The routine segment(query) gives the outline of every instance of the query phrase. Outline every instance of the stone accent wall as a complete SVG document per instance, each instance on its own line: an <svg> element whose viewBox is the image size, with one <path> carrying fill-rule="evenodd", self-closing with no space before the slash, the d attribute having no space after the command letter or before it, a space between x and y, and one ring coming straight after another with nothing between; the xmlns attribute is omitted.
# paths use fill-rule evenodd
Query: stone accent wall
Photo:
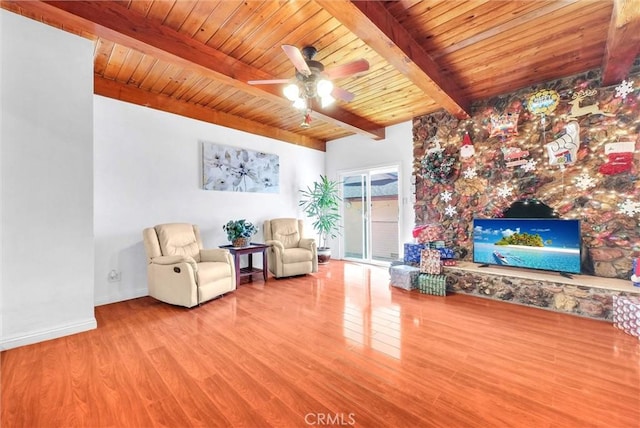
<svg viewBox="0 0 640 428"><path fill-rule="evenodd" d="M447 276L447 288L449 292L463 293L535 307L576 315L608 321L612 321L613 295L640 295L640 287L637 293L611 290L592 286L572 285L546 280L519 278L511 276L466 271L452 267L445 267L445 272Z"/></svg>
<svg viewBox="0 0 640 428"><path fill-rule="evenodd" d="M415 118L413 124L414 150L414 174L416 178L416 225L438 223L443 226L446 242L453 246L462 260L471 260L472 238L471 224L474 217L499 217L514 201L525 198L535 198L553 208L561 218L581 218L584 253L588 272L603 277L629 278L632 257L640 257L640 186L637 149L640 145L640 64L637 63L628 79L634 82L635 90L624 98L616 94L616 86L600 87L600 73L595 71L533 86L515 92L476 103L469 120L459 120L443 111ZM579 146L576 163L563 167L551 163L545 145L567 133L566 126L571 120L579 123ZM629 141L634 144L632 168L620 173L601 173L601 167L609 161L604 151L606 143ZM452 172L445 180L436 180L426 175L421 163L427 152L439 143L446 154L455 158ZM544 117L528 112L527 100L535 93L544 89L555 90L559 95L558 108ZM523 295L522 299L558 299L556 304L563 306L576 304L585 314L598 311L587 307L602 305L604 315L610 310L610 298L600 303L596 298L588 305L572 295L557 298L546 296L552 291L540 290L545 296ZM517 116L517 135L490 136L492 117L508 113ZM594 105L603 113L586 114L573 119L569 115L572 107L569 103L578 91L596 91L578 104L583 107ZM533 161L533 169L510 165L504 153L515 149L529 152L524 160ZM475 156L467 158L460 157L460 149L467 133L475 149ZM501 278L491 286L498 295L511 292ZM594 186L580 186L580 177L585 175L592 179ZM625 202L632 207L638 206L638 212L624 212L621 207ZM471 168L477 174L470 178L463 173ZM512 193L504 194L505 185ZM443 197L445 191L451 198Z"/></svg>

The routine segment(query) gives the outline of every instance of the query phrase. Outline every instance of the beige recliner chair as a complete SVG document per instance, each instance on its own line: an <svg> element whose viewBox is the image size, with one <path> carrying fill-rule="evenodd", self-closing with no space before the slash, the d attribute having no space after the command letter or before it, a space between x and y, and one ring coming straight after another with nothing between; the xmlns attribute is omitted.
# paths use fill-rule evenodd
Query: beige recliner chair
<svg viewBox="0 0 640 428"><path fill-rule="evenodd" d="M143 234L144 242L148 263L147 271L148 277L149 295L163 302L188 307L192 307L236 289L236 278L233 258L227 249L203 249L202 243L198 226L184 223L170 223L144 229Z"/></svg>
<svg viewBox="0 0 640 428"><path fill-rule="evenodd" d="M295 218L280 218L265 221L263 229L265 244L271 246L267 251L267 255L269 271L277 278L306 274L318 271L317 252L315 240L303 237L303 221Z"/></svg>

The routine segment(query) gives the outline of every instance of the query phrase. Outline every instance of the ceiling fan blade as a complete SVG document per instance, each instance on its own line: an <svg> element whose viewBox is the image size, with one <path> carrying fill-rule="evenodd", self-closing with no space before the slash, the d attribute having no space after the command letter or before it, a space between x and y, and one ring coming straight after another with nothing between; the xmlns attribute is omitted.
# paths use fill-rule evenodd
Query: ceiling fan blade
<svg viewBox="0 0 640 428"><path fill-rule="evenodd" d="M331 95L335 98L337 98L347 102L349 102L353 100L355 96L354 94L350 92L339 87L334 87L331 93Z"/></svg>
<svg viewBox="0 0 640 428"><path fill-rule="evenodd" d="M251 80L247 82L247 83L251 85L270 84L277 84L286 83L290 81L290 79L273 79L269 80Z"/></svg>
<svg viewBox="0 0 640 428"><path fill-rule="evenodd" d="M327 77L331 79L336 78L346 77L357 73L369 70L369 65L368 61L364 59L360 59L346 64L333 67L327 69L323 72Z"/></svg>
<svg viewBox="0 0 640 428"><path fill-rule="evenodd" d="M286 54L297 70L299 72L305 76L311 75L311 71L308 66L302 54L298 48L294 46L290 45L282 45L282 48Z"/></svg>

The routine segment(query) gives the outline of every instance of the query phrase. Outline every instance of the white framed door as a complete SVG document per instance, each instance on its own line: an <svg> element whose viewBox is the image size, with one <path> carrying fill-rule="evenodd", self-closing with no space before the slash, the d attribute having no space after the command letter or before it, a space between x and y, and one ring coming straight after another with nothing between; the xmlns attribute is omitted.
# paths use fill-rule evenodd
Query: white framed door
<svg viewBox="0 0 640 428"><path fill-rule="evenodd" d="M398 258L399 252L400 211L401 207L399 196L399 167L395 165L371 169L354 171L342 173L340 177L342 201L342 247L344 252L343 257L348 260L377 264L385 264Z"/></svg>

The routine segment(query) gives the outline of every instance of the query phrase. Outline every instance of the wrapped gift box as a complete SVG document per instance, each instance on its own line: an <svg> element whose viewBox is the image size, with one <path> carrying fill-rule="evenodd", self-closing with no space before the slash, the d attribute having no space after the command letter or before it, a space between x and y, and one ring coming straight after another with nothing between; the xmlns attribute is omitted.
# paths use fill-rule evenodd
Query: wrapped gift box
<svg viewBox="0 0 640 428"><path fill-rule="evenodd" d="M413 263L420 264L421 251L426 248L425 244L420 243L414 244L416 243L404 243L404 263Z"/></svg>
<svg viewBox="0 0 640 428"><path fill-rule="evenodd" d="M436 274L440 274L442 270L442 265L439 250L431 249L421 249L420 266L420 273Z"/></svg>
<svg viewBox="0 0 640 428"><path fill-rule="evenodd" d="M455 266L457 265L457 261L454 259L443 259L442 261L442 265L445 266Z"/></svg>
<svg viewBox="0 0 640 428"><path fill-rule="evenodd" d="M640 259L638 258L633 258L632 261L632 274L630 280L631 278L632 284L633 286L640 287Z"/></svg>
<svg viewBox="0 0 640 428"><path fill-rule="evenodd" d="M438 250L440 253L440 258L443 259L453 259L455 256L453 249L449 248L439 248Z"/></svg>
<svg viewBox="0 0 640 428"><path fill-rule="evenodd" d="M438 249L442 249L445 248L445 241L439 240L435 241L432 241L430 244L430 248Z"/></svg>
<svg viewBox="0 0 640 428"><path fill-rule="evenodd" d="M418 289L421 293L433 295L444 296L446 295L446 275L436 275L430 274L420 273L418 277Z"/></svg>
<svg viewBox="0 0 640 428"><path fill-rule="evenodd" d="M399 265L401 265L405 264L403 260L397 259L399 260L394 260L390 262L389 273L390 275L391 273L391 267Z"/></svg>
<svg viewBox="0 0 640 428"><path fill-rule="evenodd" d="M626 332L627 333L640 338L640 298L631 296L619 296L613 295L613 320L614 326Z"/></svg>
<svg viewBox="0 0 640 428"><path fill-rule="evenodd" d="M417 282L419 271L416 267L405 265L390 266L391 279L390 280L391 285L397 287L409 290L417 288Z"/></svg>
<svg viewBox="0 0 640 428"><path fill-rule="evenodd" d="M413 237L416 238L419 243L426 243L442 239L442 226L439 224L429 224L425 225L416 226L413 230Z"/></svg>

